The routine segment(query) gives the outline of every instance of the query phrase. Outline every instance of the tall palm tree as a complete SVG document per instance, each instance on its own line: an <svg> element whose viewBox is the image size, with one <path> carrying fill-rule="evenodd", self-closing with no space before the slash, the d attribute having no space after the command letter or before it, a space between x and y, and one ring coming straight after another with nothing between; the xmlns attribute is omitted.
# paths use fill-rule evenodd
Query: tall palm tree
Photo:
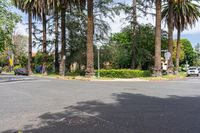
<svg viewBox="0 0 200 133"><path fill-rule="evenodd" d="M61 9L62 19L62 45L61 63L63 67L61 69L62 73L65 73L65 70L63 70L65 67L65 61L62 60L64 59L66 52L65 53L66 49L65 26L65 12L67 8L72 6L76 6L80 9L82 9L85 5L85 0L64 0L66 1L60 0L13 0L16 6L17 7L21 10L27 13L30 8L32 12L34 17L38 17L38 18L42 19L43 23L43 52L45 56L44 57L44 66L46 69L46 61L47 61L46 57L47 52L46 39L46 15L50 14L58 9ZM45 68L45 73L47 73L47 71Z"/></svg>
<svg viewBox="0 0 200 133"><path fill-rule="evenodd" d="M90 77L94 76L94 60L93 45L93 40L94 28L93 7L93 0L88 0L87 3L88 16L87 17L87 61L86 76Z"/></svg>
<svg viewBox="0 0 200 133"><path fill-rule="evenodd" d="M168 27L168 51L171 53L171 57L169 58L168 65L168 72L171 73L172 73L173 69L173 1L175 0L168 0L169 13L168 22L167 21Z"/></svg>
<svg viewBox="0 0 200 133"><path fill-rule="evenodd" d="M172 7L164 6L162 13L163 18L165 17L169 24L169 20L173 19L173 29L176 28L177 30L177 36L176 53L176 73L178 73L179 64L180 52L180 42L181 32L190 27L192 28L198 20L198 19L200 16L199 5L196 4L189 0L174 0L173 3ZM168 8L173 8L173 14L171 18L170 17L170 9Z"/></svg>
<svg viewBox="0 0 200 133"><path fill-rule="evenodd" d="M29 39L28 48L28 67L27 65L28 69L28 73L29 75L32 74L32 11L33 13L32 9L33 10L32 8L28 8L25 3L25 1L21 0L12 0L13 3L16 7L24 12L28 13L28 25L29 33L29 37L28 41Z"/></svg>
<svg viewBox="0 0 200 133"><path fill-rule="evenodd" d="M61 50L61 55L60 70L60 74L61 76L65 76L66 62L66 32L65 27L66 29L65 19L66 13L66 9L64 6L61 10L61 45L62 43Z"/></svg>
<svg viewBox="0 0 200 133"><path fill-rule="evenodd" d="M44 13L42 13L42 20L43 34L42 47L43 45L43 72L46 76L47 74L47 67L46 69L47 65L47 53L48 55L47 50L47 32L46 25L47 21L46 18L46 14Z"/></svg>
<svg viewBox="0 0 200 133"><path fill-rule="evenodd" d="M28 13L28 18L29 22L28 22L29 36L28 53L28 73L29 75L32 74L32 13L30 10Z"/></svg>
<svg viewBox="0 0 200 133"><path fill-rule="evenodd" d="M155 61L154 68L154 74L157 78L157 76L161 76L162 75L161 70L161 17L162 19L161 12L161 8L162 0L156 0L156 25L155 40L155 57L154 61L155 59L154 63Z"/></svg>
<svg viewBox="0 0 200 133"><path fill-rule="evenodd" d="M59 71L59 59L58 48L58 44L59 40L58 42L59 32L58 30L59 26L59 21L58 23L59 20L58 15L58 11L55 11L54 16L55 14L54 19L54 23L55 27L54 25L55 29L55 58L54 56L55 60L55 65L54 63L55 67L55 72L58 73Z"/></svg>
<svg viewBox="0 0 200 133"><path fill-rule="evenodd" d="M134 0L132 2L132 12L133 10L132 14L132 18L133 16L132 21L132 29L133 27L132 31L133 29L132 33L133 31L132 36L133 41L132 44L132 60L131 69L135 69L135 63L136 57L135 59L136 55L136 33L137 19L137 5L136 7L137 2L138 1Z"/></svg>

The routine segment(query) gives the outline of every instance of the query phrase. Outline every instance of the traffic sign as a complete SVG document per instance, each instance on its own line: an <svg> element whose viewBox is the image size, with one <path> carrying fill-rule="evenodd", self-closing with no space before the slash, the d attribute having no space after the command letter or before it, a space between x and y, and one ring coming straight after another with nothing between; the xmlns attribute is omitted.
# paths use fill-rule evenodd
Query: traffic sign
<svg viewBox="0 0 200 133"><path fill-rule="evenodd" d="M166 60L169 60L171 56L171 53L169 52L165 52L164 56Z"/></svg>

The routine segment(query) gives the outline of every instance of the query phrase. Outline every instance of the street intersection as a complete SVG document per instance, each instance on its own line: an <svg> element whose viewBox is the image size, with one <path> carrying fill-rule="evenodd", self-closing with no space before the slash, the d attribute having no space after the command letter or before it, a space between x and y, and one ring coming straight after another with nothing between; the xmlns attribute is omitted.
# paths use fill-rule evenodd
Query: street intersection
<svg viewBox="0 0 200 133"><path fill-rule="evenodd" d="M180 80L164 81L120 82L104 82L90 81L68 80L62 80L43 78L8 75L2 75L0 79L5 79L0 82L0 133L16 133L19 131L30 133L200 133L200 77L190 77Z"/></svg>

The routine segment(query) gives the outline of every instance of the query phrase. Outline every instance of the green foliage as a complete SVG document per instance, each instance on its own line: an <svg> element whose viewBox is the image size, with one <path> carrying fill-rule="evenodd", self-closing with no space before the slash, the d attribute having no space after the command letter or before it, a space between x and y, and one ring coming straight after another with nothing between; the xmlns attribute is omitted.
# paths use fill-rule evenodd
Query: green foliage
<svg viewBox="0 0 200 133"><path fill-rule="evenodd" d="M186 60L188 63L188 64L192 66L192 64L193 66L196 60L197 56L197 55L193 49L192 45L190 41L186 39L181 39L181 43L183 46L183 50L185 55L185 59L184 57L183 61L179 62L182 64L186 64Z"/></svg>
<svg viewBox="0 0 200 133"><path fill-rule="evenodd" d="M129 78L144 77L150 77L151 75L151 71L145 70L137 70L121 69L112 69L108 70L99 70L100 74L101 77L105 77L116 78ZM96 75L98 72L99 71L96 71Z"/></svg>
<svg viewBox="0 0 200 133"><path fill-rule="evenodd" d="M19 65L15 65L17 66L14 66L13 70L16 71L14 70L18 69L23 67Z"/></svg>
<svg viewBox="0 0 200 133"><path fill-rule="evenodd" d="M180 65L183 66L187 63L186 62L191 66L195 65L197 58L198 55L197 54L194 50L190 41L186 39L181 39L180 42L181 47L180 54ZM173 57L174 56L173 58L175 62L176 52L176 41L174 44L174 53Z"/></svg>
<svg viewBox="0 0 200 133"><path fill-rule="evenodd" d="M0 51L3 51L5 47L11 45L12 43L12 38L11 40L12 33L16 25L21 19L17 14L11 12L8 7L10 5L7 0L1 0L0 3L0 19L1 17L0 22Z"/></svg>
<svg viewBox="0 0 200 133"><path fill-rule="evenodd" d="M3 71L8 72L10 71L10 67L8 66L4 66L3 69Z"/></svg>
<svg viewBox="0 0 200 133"><path fill-rule="evenodd" d="M47 65L47 70L49 73L53 72L54 60L54 59L53 55L45 55L41 52L39 52L35 55L34 60L34 64L35 68L37 66L42 66L44 61L44 57L48 56L47 57L47 62L46 67Z"/></svg>
<svg viewBox="0 0 200 133"><path fill-rule="evenodd" d="M117 68L115 69L124 68L130 68L132 55L132 31L130 26L128 26L121 30L123 31L113 34L112 38L110 43L102 47L100 51L101 55L101 63L102 61L101 67L105 68L103 64L103 63L108 62L110 63L112 68ZM137 27L136 32L137 32L136 37L136 65L138 69L145 69L145 70L149 69L153 66L154 60L154 52L155 46L154 48L155 42L154 44L155 36L155 28L153 25L149 24L142 24ZM162 31L161 39L162 41L162 49L167 49L167 33L164 31Z"/></svg>

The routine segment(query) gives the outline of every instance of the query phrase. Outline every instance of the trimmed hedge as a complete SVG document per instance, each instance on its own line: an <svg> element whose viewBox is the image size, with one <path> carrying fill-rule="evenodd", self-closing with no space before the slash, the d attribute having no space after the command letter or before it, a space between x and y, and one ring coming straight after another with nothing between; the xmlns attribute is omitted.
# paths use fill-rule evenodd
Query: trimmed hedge
<svg viewBox="0 0 200 133"><path fill-rule="evenodd" d="M100 72L100 76L103 77L118 78L129 78L144 77L150 77L152 75L151 71L145 70L138 70L122 69L116 69L104 70L105 69L99 71ZM98 72L98 69L96 72L96 76Z"/></svg>
<svg viewBox="0 0 200 133"><path fill-rule="evenodd" d="M14 66L14 70L13 68L14 72L16 69L23 68L19 65Z"/></svg>

